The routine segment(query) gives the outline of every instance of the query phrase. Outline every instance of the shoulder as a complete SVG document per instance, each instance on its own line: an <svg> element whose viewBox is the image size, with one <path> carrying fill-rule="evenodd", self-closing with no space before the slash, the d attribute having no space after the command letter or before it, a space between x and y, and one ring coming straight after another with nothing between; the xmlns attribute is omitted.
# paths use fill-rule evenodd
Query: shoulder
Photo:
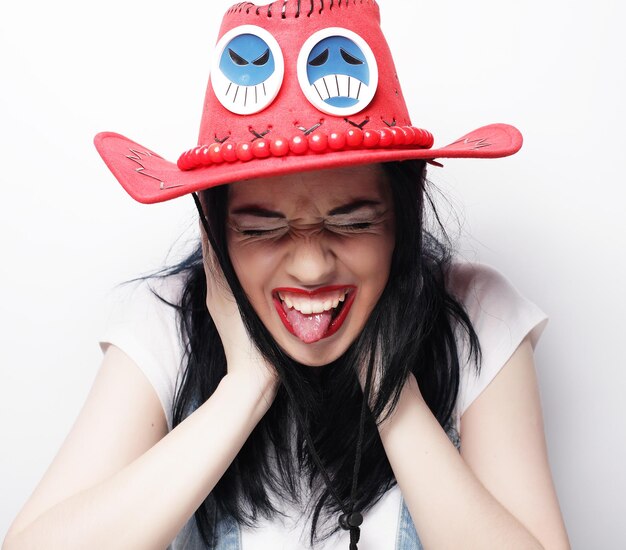
<svg viewBox="0 0 626 550"><path fill-rule="evenodd" d="M162 404L170 430L172 423L171 407L173 402L178 377L181 370L185 348L180 330L180 321L177 307L180 303L185 284L185 278L182 274L160 278L150 278L120 285L110 292L107 307L108 311L99 338L99 343L104 352L110 343L122 350L140 369L154 388Z"/></svg>
<svg viewBox="0 0 626 550"><path fill-rule="evenodd" d="M482 359L479 373L468 360L464 342L459 341L462 368L457 409L458 418L462 415L472 402L476 399L495 377L527 335L534 348L548 320L547 316L538 306L523 295L506 276L496 269L485 264L465 262L454 262L447 275L447 288L463 305L476 332L481 347Z"/></svg>
<svg viewBox="0 0 626 550"><path fill-rule="evenodd" d="M502 337L504 333L513 338L520 327L526 327L530 324L541 323L538 328L542 329L547 321L547 316L537 305L522 294L503 273L484 263L454 262L448 272L446 284L448 289L464 306L480 339L489 344L493 342L493 337ZM542 330L538 330L530 335L534 347Z"/></svg>
<svg viewBox="0 0 626 550"><path fill-rule="evenodd" d="M447 274L446 285L449 290L467 306L477 308L484 301L496 302L501 298L511 301L521 296L509 280L498 270L486 264L469 262L455 261L451 265Z"/></svg>
<svg viewBox="0 0 626 550"><path fill-rule="evenodd" d="M165 335L172 337L178 335L178 307L180 303L185 282L182 274L167 277L143 279L121 284L110 291L107 302L106 328L110 329L127 330L128 336L137 335L153 335L152 342L159 336Z"/></svg>

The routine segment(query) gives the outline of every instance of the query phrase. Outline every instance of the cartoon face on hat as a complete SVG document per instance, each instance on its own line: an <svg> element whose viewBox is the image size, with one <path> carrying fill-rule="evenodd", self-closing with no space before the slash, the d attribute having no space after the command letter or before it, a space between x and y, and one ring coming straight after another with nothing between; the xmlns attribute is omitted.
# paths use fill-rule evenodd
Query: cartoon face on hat
<svg viewBox="0 0 626 550"><path fill-rule="evenodd" d="M349 116L365 109L375 95L378 83L378 67L372 50L362 37L347 29L334 27L321 30L312 35L303 45L298 58L298 78L303 92L311 104L324 113L337 116Z"/></svg>
<svg viewBox="0 0 626 550"><path fill-rule="evenodd" d="M264 109L273 102L281 87L284 75L284 62L281 50L275 38L264 29L253 25L242 25L227 32L217 44L211 78L213 88L217 98L223 106L233 113L243 115L253 114Z"/></svg>
<svg viewBox="0 0 626 550"><path fill-rule="evenodd" d="M226 46L222 54L219 67L222 72L232 83L244 86L255 86L261 84L270 78L275 69L274 57L265 41L258 36L251 34L240 34L231 40Z"/></svg>

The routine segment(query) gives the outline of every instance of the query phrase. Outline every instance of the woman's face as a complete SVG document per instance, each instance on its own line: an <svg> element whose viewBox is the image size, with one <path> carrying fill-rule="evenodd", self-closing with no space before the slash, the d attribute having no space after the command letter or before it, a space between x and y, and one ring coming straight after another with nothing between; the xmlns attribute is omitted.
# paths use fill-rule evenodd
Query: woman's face
<svg viewBox="0 0 626 550"><path fill-rule="evenodd" d="M227 233L228 248L235 271L255 311L281 348L294 359L309 366L320 366L335 360L344 353L363 328L387 282L395 239L393 202L387 177L380 165L367 165L238 182L229 186Z"/></svg>

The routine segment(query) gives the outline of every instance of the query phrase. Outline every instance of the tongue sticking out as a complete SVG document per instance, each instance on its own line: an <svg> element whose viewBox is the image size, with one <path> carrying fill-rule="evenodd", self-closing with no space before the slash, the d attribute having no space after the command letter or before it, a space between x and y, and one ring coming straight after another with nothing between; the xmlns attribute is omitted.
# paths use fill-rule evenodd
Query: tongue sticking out
<svg viewBox="0 0 626 550"><path fill-rule="evenodd" d="M304 314L293 308L289 308L283 303L282 305L288 320L298 338L307 344L315 342L323 338L327 331L332 319L332 310L320 313L308 314Z"/></svg>

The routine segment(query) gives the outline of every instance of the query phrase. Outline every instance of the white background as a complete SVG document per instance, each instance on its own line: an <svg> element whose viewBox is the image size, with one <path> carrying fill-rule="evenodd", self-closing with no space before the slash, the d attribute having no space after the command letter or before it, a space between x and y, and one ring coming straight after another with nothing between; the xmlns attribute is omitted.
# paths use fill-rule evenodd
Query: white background
<svg viewBox="0 0 626 550"><path fill-rule="evenodd" d="M625 76L624 6L617 0L566 0L510 2L491 0L422 2L381 0L383 21L415 125L431 129L439 143L452 141L469 130L490 122L511 122L525 133L525 147L513 158L490 161L447 161L445 169L431 169L431 178L449 197L462 223L461 249L465 257L490 263L505 273L523 293L543 308L551 319L536 352L551 466L573 548L626 549L623 497L626 493L625 362L622 349L626 303L626 236L624 176ZM28 2L2 2L0 9L0 260L2 324L0 332L0 538L50 463L83 403L101 359L97 343L106 292L117 283L162 265L172 243L193 237L195 218L190 197L148 208L129 199L100 160L91 142L96 131L117 130L172 160L195 143L210 61L210 52L226 2L121 1L93 2L35 0Z"/></svg>

